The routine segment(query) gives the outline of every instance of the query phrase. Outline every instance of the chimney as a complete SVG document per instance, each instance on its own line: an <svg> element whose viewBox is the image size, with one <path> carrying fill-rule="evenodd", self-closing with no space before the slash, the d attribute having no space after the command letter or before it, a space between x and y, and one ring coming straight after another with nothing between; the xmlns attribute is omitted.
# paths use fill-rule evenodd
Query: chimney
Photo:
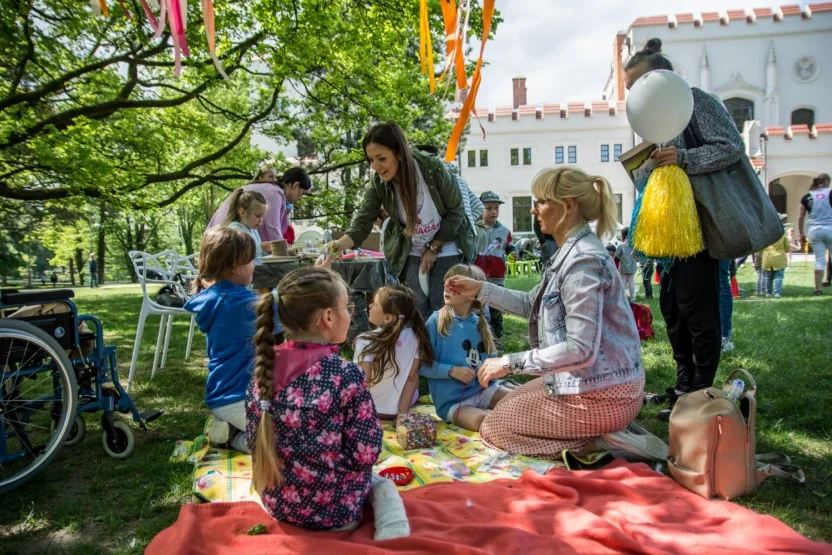
<svg viewBox="0 0 832 555"><path fill-rule="evenodd" d="M614 79L615 99L619 101L625 101L625 82L621 52L627 35L623 32L619 32L616 36L614 43L613 63Z"/></svg>
<svg viewBox="0 0 832 555"><path fill-rule="evenodd" d="M521 76L512 79L513 83L513 108L518 108L519 106L527 104L526 94L527 90L525 84L526 78Z"/></svg>

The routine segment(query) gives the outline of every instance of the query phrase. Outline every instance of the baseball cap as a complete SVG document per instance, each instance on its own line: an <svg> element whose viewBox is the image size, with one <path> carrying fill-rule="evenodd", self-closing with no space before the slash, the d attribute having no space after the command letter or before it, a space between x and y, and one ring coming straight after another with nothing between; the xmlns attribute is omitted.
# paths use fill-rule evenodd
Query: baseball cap
<svg viewBox="0 0 832 555"><path fill-rule="evenodd" d="M481 202L485 203L488 202L495 202L501 204L505 204L505 202L501 200L499 196L495 193L491 191L488 191L483 193L480 197Z"/></svg>

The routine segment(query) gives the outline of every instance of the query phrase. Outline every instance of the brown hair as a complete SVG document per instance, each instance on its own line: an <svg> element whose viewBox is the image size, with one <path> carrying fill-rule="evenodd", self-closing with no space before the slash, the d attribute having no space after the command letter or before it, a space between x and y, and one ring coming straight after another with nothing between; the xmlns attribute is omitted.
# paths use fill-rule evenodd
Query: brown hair
<svg viewBox="0 0 832 555"><path fill-rule="evenodd" d="M223 225L227 225L240 220L239 210L241 209L247 212L252 209L258 204L262 204L264 206L268 206L266 199L261 193L251 190L247 191L242 188L238 188L232 193L227 215Z"/></svg>
<svg viewBox="0 0 832 555"><path fill-rule="evenodd" d="M810 189L815 189L821 187L824 182L830 182L830 175L826 173L820 173L817 177L813 178L812 183L811 181Z"/></svg>
<svg viewBox="0 0 832 555"><path fill-rule="evenodd" d="M662 41L657 38L651 38L646 44L642 50L634 54L628 61L625 66L625 71L629 71L638 66L644 65L647 71L659 70L661 69L673 71L672 63L661 53Z"/></svg>
<svg viewBox="0 0 832 555"><path fill-rule="evenodd" d="M404 232L407 237L412 236L413 230L417 226L418 216L417 202L418 186L416 166L405 136L401 128L394 122L390 121L373 126L362 139L362 148L366 156L368 144L374 143L389 148L399 159L400 190L403 205L405 209L406 223Z"/></svg>
<svg viewBox="0 0 832 555"><path fill-rule="evenodd" d="M479 301L475 300L472 303L472 307L479 315L478 330L485 346L485 349L488 354L497 354L496 343L491 329L482 312L483 306ZM449 269L444 276L444 281L456 276L468 277L477 281L487 281L486 276L482 269L474 265L456 264ZM452 307L445 305L438 311L437 328L439 333L444 336L448 336L451 331L451 327L454 317L454 313Z"/></svg>
<svg viewBox="0 0 832 555"><path fill-rule="evenodd" d="M348 288L340 276L328 269L317 267L308 267L295 270L284 276L277 287L278 301L278 313L281 322L290 334L308 330L318 316L320 310L336 307L340 296L347 294ZM262 295L257 305L256 332L254 338L256 353L254 377L261 400L271 402L275 394L273 376L275 359L274 344L274 295L270 292ZM256 429L255 446L253 457L253 484L256 491L261 492L270 487L283 485L283 462L277 454L273 420L270 410L263 410Z"/></svg>
<svg viewBox="0 0 832 555"><path fill-rule="evenodd" d="M200 249L198 265L198 275L194 282L194 293L202 289L202 281L216 281L224 278L238 267L252 262L256 256L256 247L254 239L248 234L232 228L220 227L209 230L203 237Z"/></svg>
<svg viewBox="0 0 832 555"><path fill-rule="evenodd" d="M416 306L416 297L410 289L401 285L380 287L375 293L374 302L379 304L383 313L396 317L393 322L377 331L360 335L358 339L365 339L370 343L360 354L373 357L368 383L371 387L381 382L387 369L392 366L395 370L394 378L399 376L401 370L396 359L396 345L400 335L406 327L411 327L417 339L420 364L431 365L434 357L433 349L425 325L423 317Z"/></svg>
<svg viewBox="0 0 832 555"><path fill-rule="evenodd" d="M590 176L578 168L570 167L544 169L535 176L532 185L532 192L535 197L563 205L563 199L574 198L576 202L579 215L586 221L598 221L596 233L600 238L613 235L617 227L616 213L617 209L611 187L607 180L601 176Z"/></svg>

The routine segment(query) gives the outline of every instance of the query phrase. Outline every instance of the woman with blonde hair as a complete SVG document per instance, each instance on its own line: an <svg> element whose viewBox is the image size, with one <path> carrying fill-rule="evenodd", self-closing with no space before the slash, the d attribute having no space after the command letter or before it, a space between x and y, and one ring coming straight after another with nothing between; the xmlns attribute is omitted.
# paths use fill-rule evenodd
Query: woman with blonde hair
<svg viewBox="0 0 832 555"><path fill-rule="evenodd" d="M589 176L578 168L545 169L534 178L532 192L535 198L531 212L537 218L543 233L552 234L560 248L544 269L541 283L530 292L512 291L493 284L462 277L451 277L445 284L451 291L528 319L531 349L486 360L478 369L477 378L484 389L494 380L514 373L544 377L526 383L505 397L484 419L480 431L485 442L508 452L537 457L560 458L567 448L582 455L605 449L634 460L666 459L668 446L633 423L642 405L644 380L640 341L621 278L599 237L611 236L616 228L616 207L610 185L602 176ZM597 222L597 235L590 230L589 222Z"/></svg>

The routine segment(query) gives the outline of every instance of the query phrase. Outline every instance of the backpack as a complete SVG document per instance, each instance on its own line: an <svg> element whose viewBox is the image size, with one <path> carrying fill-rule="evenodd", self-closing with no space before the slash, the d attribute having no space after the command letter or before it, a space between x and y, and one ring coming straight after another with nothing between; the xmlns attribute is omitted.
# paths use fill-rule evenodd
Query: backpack
<svg viewBox="0 0 832 555"><path fill-rule="evenodd" d="M630 306L637 325L638 332L640 340L646 340L654 338L654 332L652 322L653 321L651 308L645 304L631 302Z"/></svg>
<svg viewBox="0 0 832 555"><path fill-rule="evenodd" d="M185 296L178 286L170 285L165 285L158 291L156 298L157 303L162 306L180 308L184 307L186 300Z"/></svg>
<svg viewBox="0 0 832 555"><path fill-rule="evenodd" d="M668 463L671 476L681 485L707 499L713 498L730 499L753 493L761 482L770 475L785 477L799 484L806 482L802 470L792 465L788 456L776 452L757 456L755 452L756 382L746 370L737 369L731 372L724 383L731 384L734 377L741 373L751 387L741 393L736 402L728 398L723 390L712 387L689 393L679 397L670 415Z"/></svg>

